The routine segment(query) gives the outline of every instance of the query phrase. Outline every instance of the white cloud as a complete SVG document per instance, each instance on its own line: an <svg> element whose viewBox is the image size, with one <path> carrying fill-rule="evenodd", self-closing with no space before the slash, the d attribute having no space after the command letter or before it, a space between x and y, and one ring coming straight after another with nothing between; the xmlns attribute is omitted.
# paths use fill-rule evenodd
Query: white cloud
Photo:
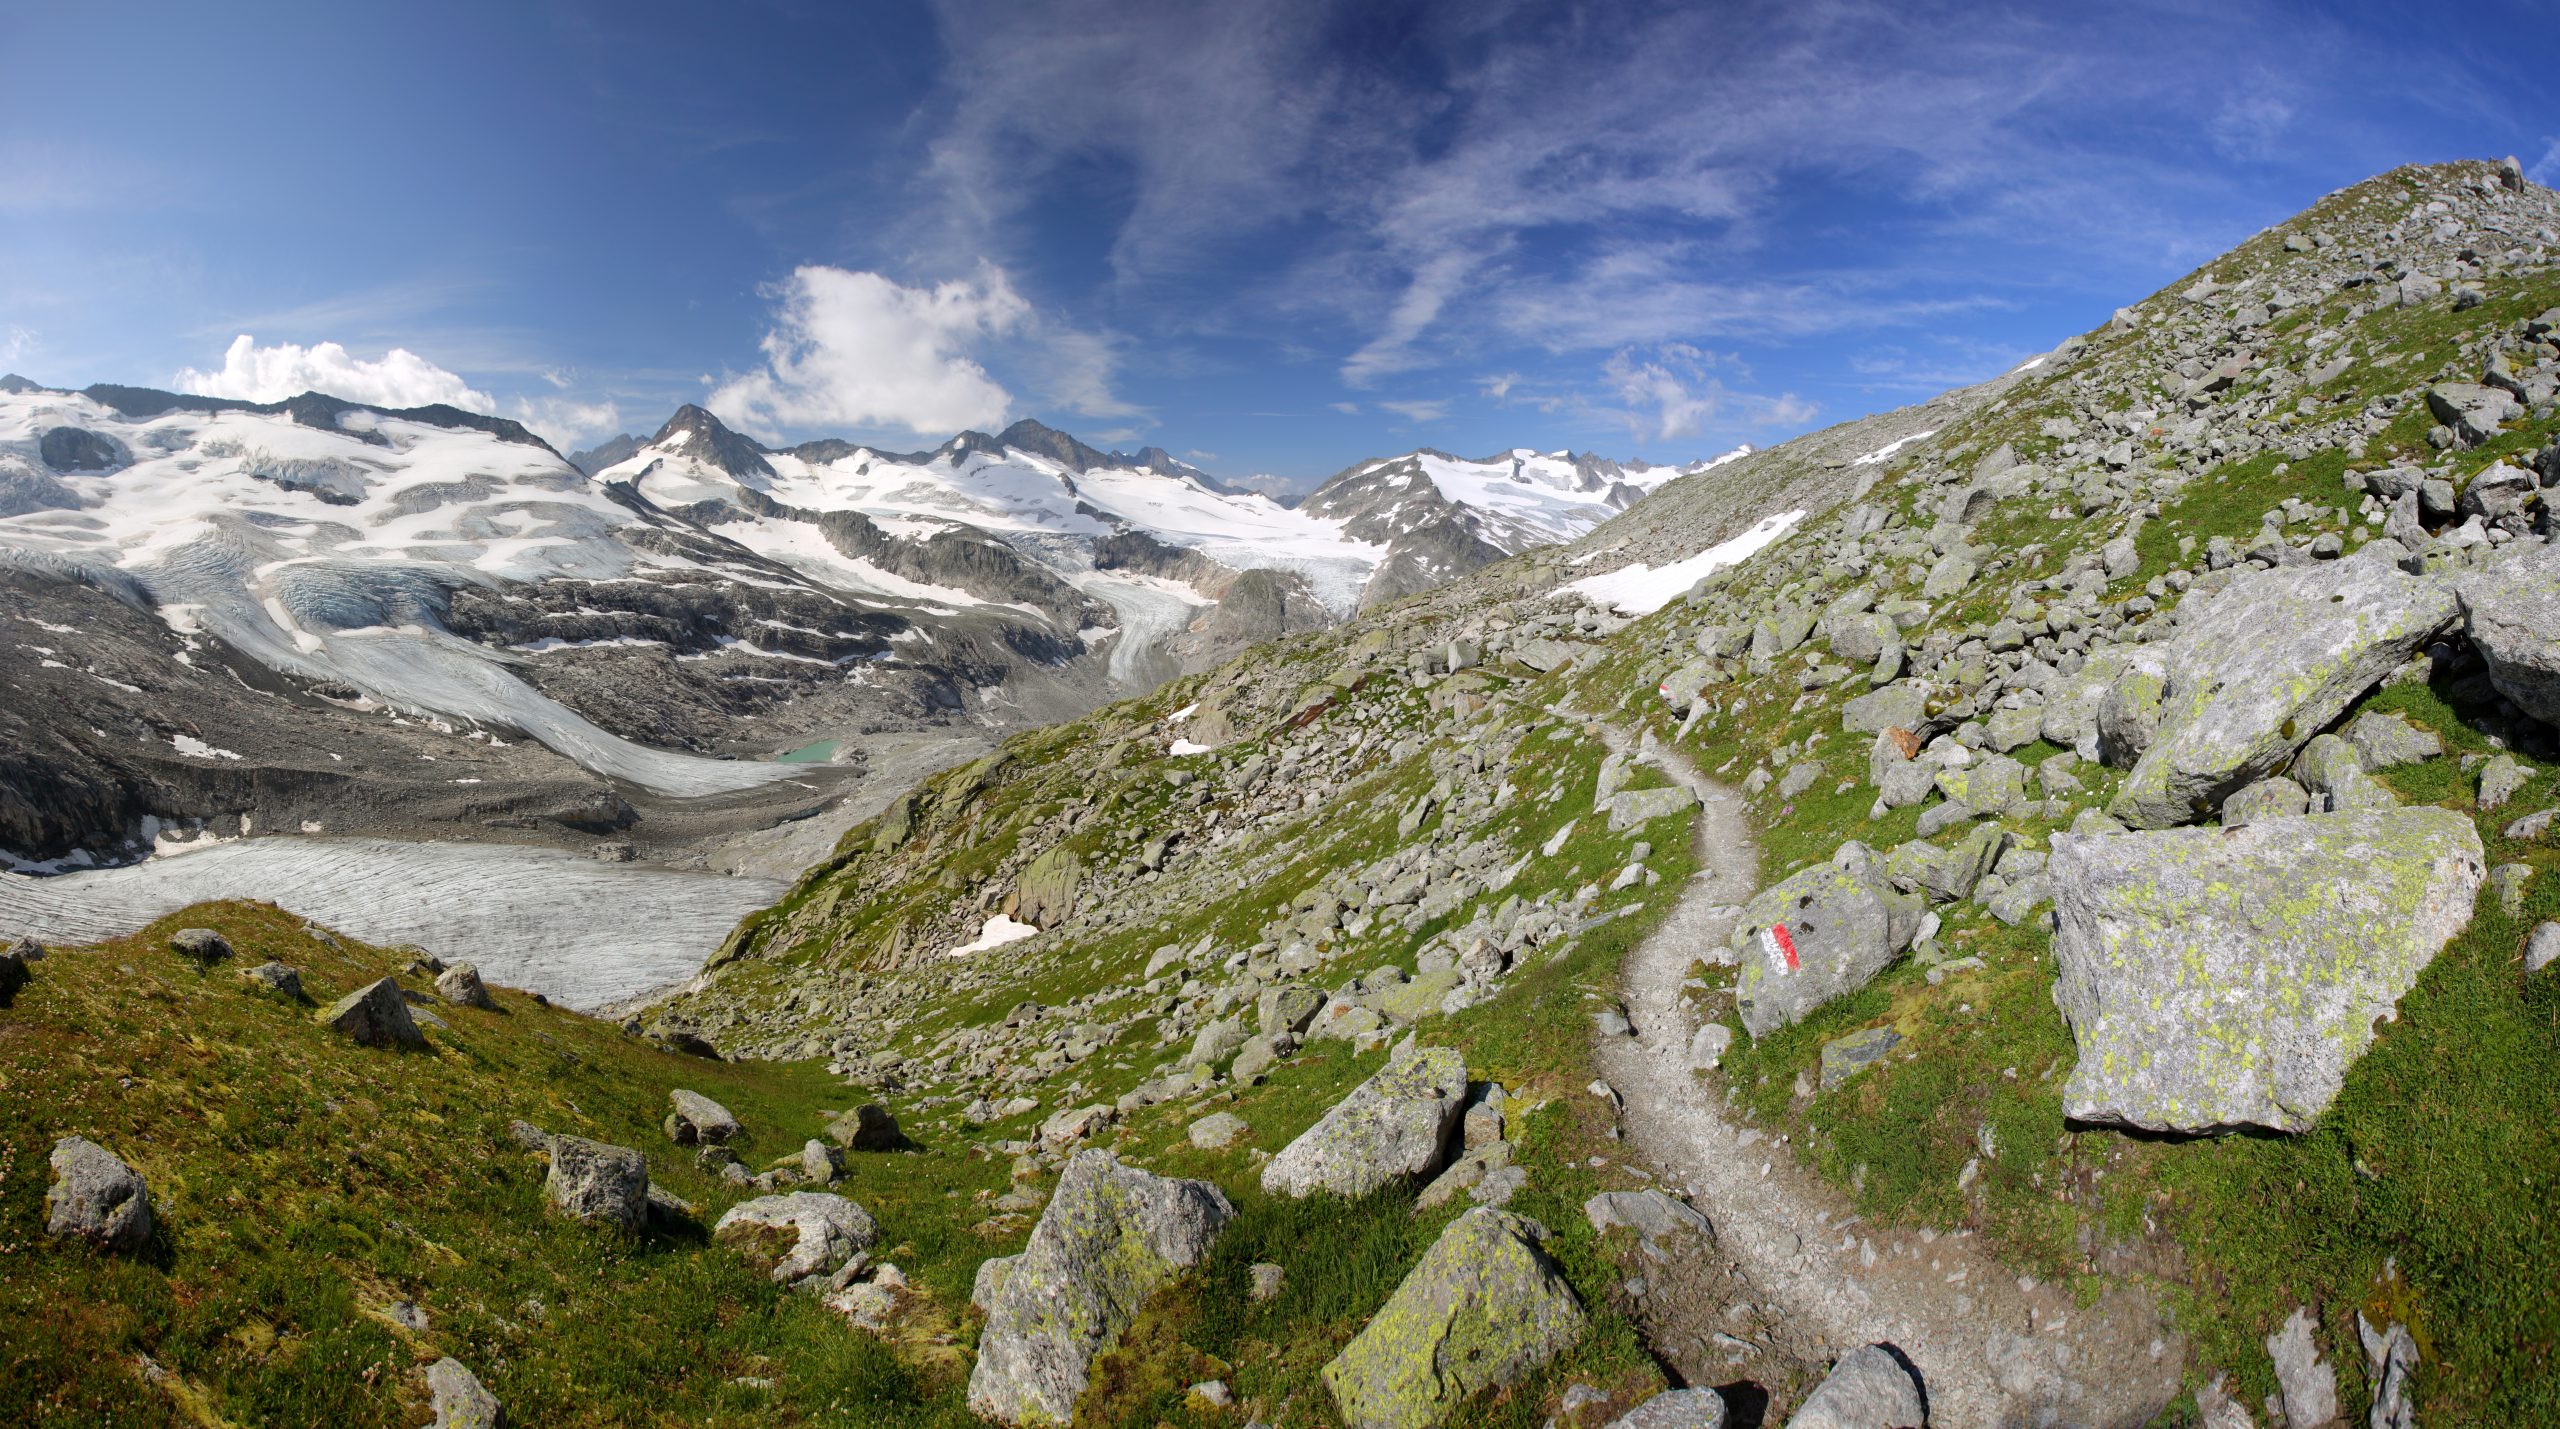
<svg viewBox="0 0 2560 1429"><path fill-rule="evenodd" d="M2282 153L2282 139L2294 116L2293 106L2274 94L2260 90L2230 95L2208 124L2207 133L2217 151L2229 159L2261 162Z"/></svg>
<svg viewBox="0 0 2560 1429"><path fill-rule="evenodd" d="M1444 400L1408 400L1404 401L1383 401L1376 404L1380 408L1404 417L1409 421L1417 423L1435 422L1445 418L1449 404Z"/></svg>
<svg viewBox="0 0 2560 1429"><path fill-rule="evenodd" d="M179 392L260 402L280 401L312 390L351 401L388 408L411 408L441 403L483 413L496 411L490 395L472 388L462 378L403 348L394 347L377 360L360 359L335 342L322 342L307 348L287 342L261 348L250 335L241 334L226 349L222 366L215 370L182 369L172 381Z"/></svg>
<svg viewBox="0 0 2560 1429"><path fill-rule="evenodd" d="M39 347L38 333L31 329L13 324L0 329L0 367L7 367Z"/></svg>
<svg viewBox="0 0 2560 1429"><path fill-rule="evenodd" d="M1194 448L1185 451L1185 459L1195 462L1208 462L1213 463L1219 460L1218 453Z"/></svg>
<svg viewBox="0 0 2560 1429"><path fill-rule="evenodd" d="M923 435L1000 426L1014 399L970 353L982 343L1023 329L1032 313L1001 270L987 263L974 281L954 280L930 287L906 287L875 272L803 265L775 291L781 306L762 346L767 366L721 384L708 400L710 408L727 420L764 433L795 426L900 427Z"/></svg>
<svg viewBox="0 0 2560 1429"><path fill-rule="evenodd" d="M596 441L619 433L624 429L618 405L610 399L588 403L554 395L535 398L519 397L513 400L508 414L564 453L592 445Z"/></svg>
<svg viewBox="0 0 2560 1429"><path fill-rule="evenodd" d="M1734 392L1704 373L1705 362L1695 350L1675 343L1644 360L1627 350L1613 355L1603 366L1603 374L1624 408L1615 414L1641 440L1670 440L1698 435L1709 423L1737 422L1757 426L1793 426L1809 421L1817 413L1814 405L1789 393L1772 396Z"/></svg>
<svg viewBox="0 0 2560 1429"><path fill-rule="evenodd" d="M2546 149L2540 158L2526 167L2526 176L2534 182L2548 186L2560 186L2560 137L2552 137L2547 142Z"/></svg>
<svg viewBox="0 0 2560 1429"><path fill-rule="evenodd" d="M1331 410L1346 415L1356 416L1360 414L1361 408L1356 402L1346 401L1338 401L1327 404Z"/></svg>

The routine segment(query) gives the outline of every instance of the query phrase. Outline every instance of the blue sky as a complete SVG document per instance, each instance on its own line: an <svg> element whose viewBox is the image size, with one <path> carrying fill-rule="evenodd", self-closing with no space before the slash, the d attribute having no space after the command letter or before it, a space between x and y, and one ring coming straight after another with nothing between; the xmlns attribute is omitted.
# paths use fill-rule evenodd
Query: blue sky
<svg viewBox="0 0 2560 1429"><path fill-rule="evenodd" d="M2368 4L1693 4L1096 3L153 5L0 8L0 51L24 58L0 89L0 366L61 386L111 380L269 397L310 384L369 400L451 400L521 418L565 447L656 426L678 402L701 401L769 441L839 434L906 448L1032 415L1106 445L1160 444L1220 474L1310 477L1423 444L1475 455L1521 444L1672 461L1770 441L2002 371L2331 190L2401 163L2516 153L2539 181L2560 183L2560 6Z"/></svg>

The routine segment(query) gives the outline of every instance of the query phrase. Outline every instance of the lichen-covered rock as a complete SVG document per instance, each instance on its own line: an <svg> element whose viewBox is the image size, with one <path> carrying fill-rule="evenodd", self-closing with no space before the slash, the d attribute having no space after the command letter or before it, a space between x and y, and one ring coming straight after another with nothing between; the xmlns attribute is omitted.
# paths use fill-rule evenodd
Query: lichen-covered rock
<svg viewBox="0 0 2560 1429"><path fill-rule="evenodd" d="M1886 872L1894 883L1937 902L1952 902L1968 897L2008 847L2009 833L1995 825L1984 825L1974 829L1954 845L1941 847L1921 840L1897 846L1886 859Z"/></svg>
<svg viewBox="0 0 2560 1429"><path fill-rule="evenodd" d="M827 1279L855 1255L868 1251L878 1240L877 1222L858 1204L840 1195L821 1192L796 1192L755 1198L732 1207L714 1224L714 1239L767 1266L774 1283L802 1288Z"/></svg>
<svg viewBox="0 0 2560 1429"><path fill-rule="evenodd" d="M1904 1361L1882 1345L1868 1345L1841 1357L1824 1380L1787 1421L1787 1429L1923 1429L1927 1422L1923 1391Z"/></svg>
<svg viewBox="0 0 2560 1429"><path fill-rule="evenodd" d="M1422 1429L1453 1422L1468 1400L1486 1388L1514 1382L1574 1344L1586 1323L1578 1298L1537 1244L1543 1234L1534 1223L1506 1212L1479 1207L1452 1222L1364 1329L1321 1372L1338 1409L1351 1429Z"/></svg>
<svg viewBox="0 0 2560 1429"><path fill-rule="evenodd" d="M53 1179L45 1199L47 1234L57 1238L77 1238L110 1251L130 1253L141 1249L150 1239L154 1220L147 1186L142 1177L113 1153L79 1136L58 1139L48 1159Z"/></svg>
<svg viewBox="0 0 2560 1429"><path fill-rule="evenodd" d="M1925 719L1927 696L1923 689L1911 682L1898 682L1846 702L1842 708L1843 729L1849 732L1874 734L1891 728L1912 729Z"/></svg>
<svg viewBox="0 0 2560 1429"><path fill-rule="evenodd" d="M2485 568L2463 574L2452 582L2472 644L2486 663L2491 681L2501 694L2544 722L2560 723L2560 545L2531 541L2514 542Z"/></svg>
<svg viewBox="0 0 2560 1429"><path fill-rule="evenodd" d="M2376 771L2433 758L2445 752L2441 738L2432 731L2415 726L2398 714L2367 711L2358 715L2346 728L2343 736L2355 746L2367 771Z"/></svg>
<svg viewBox="0 0 2560 1429"><path fill-rule="evenodd" d="M1065 1424L1070 1420L1094 1359L1114 1344L1155 1290L1203 1258L1234 1210L1218 1188L1204 1181L1165 1178L1122 1165L1106 1151L1089 1150L1072 1157L1024 1251L1001 1272L969 1385L968 1404L975 1413L1011 1424Z"/></svg>
<svg viewBox="0 0 2560 1429"><path fill-rule="evenodd" d="M2025 769L2018 762L2003 756L1993 756L1966 766L1940 770L1935 777L1936 787L1948 800L1990 813L2006 812L2018 806L2024 799Z"/></svg>
<svg viewBox="0 0 2560 1429"><path fill-rule="evenodd" d="M701 1094L687 1089L672 1089L669 1094L671 1110L664 1122L664 1129L671 1140L680 1145L723 1144L740 1134L741 1128L735 1117L724 1106Z"/></svg>
<svg viewBox="0 0 2560 1429"><path fill-rule="evenodd" d="M1844 845L1831 862L1803 870L1758 894L1745 907L1736 929L1742 957L1736 997L1745 1027L1755 1038L1795 1022L1820 1005L1863 987L1912 942L1924 913L1921 902L1895 890L1887 880L1882 860L1862 845Z"/></svg>
<svg viewBox="0 0 2560 1429"><path fill-rule="evenodd" d="M266 990L298 1002L305 997L298 970L279 961L270 961L240 971L238 976Z"/></svg>
<svg viewBox="0 0 2560 1429"><path fill-rule="evenodd" d="M2110 814L2134 828L2165 828L2190 821L2275 768L2368 689L2451 624L2459 612L2452 593L2434 580L2409 576L2383 558L2359 557L2268 571L2237 580L2185 623L2160 651L2166 668L2159 728L2108 809Z"/></svg>
<svg viewBox="0 0 2560 1429"><path fill-rule="evenodd" d="M434 1416L430 1429L499 1429L505 1422L502 1406L467 1367L449 1356L428 1367L426 1375Z"/></svg>
<svg viewBox="0 0 2560 1429"><path fill-rule="evenodd" d="M398 983L387 976L350 993L319 1013L318 1021L361 1044L379 1047L424 1047L427 1041L411 1015Z"/></svg>
<svg viewBox="0 0 2560 1429"><path fill-rule="evenodd" d="M1017 882L1019 900L1015 915L1023 921L1045 930L1063 921L1075 911L1083 874L1081 859L1074 851L1061 847L1042 854L1024 869Z"/></svg>
<svg viewBox="0 0 2560 1429"><path fill-rule="evenodd" d="M1265 1165L1260 1182L1267 1192L1299 1198L1324 1191L1350 1198L1365 1195L1400 1177L1425 1177L1440 1166L1464 1107L1468 1079L1462 1054L1452 1049L1426 1047L1397 1057L1341 1100Z"/></svg>
<svg viewBox="0 0 2560 1429"><path fill-rule="evenodd" d="M2345 738L2323 734L2310 741L2295 761L2292 772L2310 797L2309 812L2340 812L2363 808L2389 807L2399 802L2393 794L2367 772L2359 749Z"/></svg>
<svg viewBox="0 0 2560 1429"><path fill-rule="evenodd" d="M2415 808L2271 819L2234 828L2055 837L2048 871L2056 898L2057 1003L2072 1026L2080 1056L2064 1095L2072 1118L2184 1133L2252 1126L2299 1132L2311 1126L2420 971L2468 921L2484 877L2482 847L2469 819L2448 809Z"/></svg>
<svg viewBox="0 0 2560 1429"><path fill-rule="evenodd" d="M1608 826L1612 832L1622 832L1639 827L1655 819L1685 813L1696 806L1696 796L1684 786L1621 791L1607 802Z"/></svg>
<svg viewBox="0 0 2560 1429"><path fill-rule="evenodd" d="M2273 818L2301 816L2310 810L2310 793L2299 784L2286 776L2272 776L2253 783L2226 799L2220 812L2221 822L2226 828Z"/></svg>
<svg viewBox="0 0 2560 1429"><path fill-rule="evenodd" d="M645 1160L638 1151L572 1136L554 1134L549 1143L550 1164L545 1183L546 1197L555 1208L576 1219L638 1231L646 1221L648 1178Z"/></svg>

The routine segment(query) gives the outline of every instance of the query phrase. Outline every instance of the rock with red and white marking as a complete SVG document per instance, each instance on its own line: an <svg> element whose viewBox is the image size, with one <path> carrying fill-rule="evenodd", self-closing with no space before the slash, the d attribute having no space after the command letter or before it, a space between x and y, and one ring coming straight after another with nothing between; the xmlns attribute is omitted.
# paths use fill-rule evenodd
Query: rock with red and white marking
<svg viewBox="0 0 2560 1429"><path fill-rule="evenodd" d="M1863 844L1845 843L1830 862L1801 871L1752 898L1736 928L1741 966L1737 997L1744 1026L1756 1037L1797 1021L1818 1006L1863 987L1913 941L1925 910L1921 900L1896 891L1887 878L1883 860Z"/></svg>

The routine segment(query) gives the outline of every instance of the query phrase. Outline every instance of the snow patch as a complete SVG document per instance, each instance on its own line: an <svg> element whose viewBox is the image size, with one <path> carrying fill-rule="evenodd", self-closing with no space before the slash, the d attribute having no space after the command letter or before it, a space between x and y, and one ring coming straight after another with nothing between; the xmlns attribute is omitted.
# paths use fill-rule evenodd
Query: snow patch
<svg viewBox="0 0 2560 1429"><path fill-rule="evenodd" d="M978 937L972 942L949 950L946 957L959 958L1035 936L1041 931L1035 926L1000 913L986 920Z"/></svg>
<svg viewBox="0 0 2560 1429"><path fill-rule="evenodd" d="M1806 513L1796 510L1767 517L1745 532L1686 559L1658 568L1639 563L1570 583L1566 588L1578 592L1596 604L1608 605L1627 615L1651 614L1685 593L1696 581L1718 569L1737 564L1783 537Z"/></svg>

